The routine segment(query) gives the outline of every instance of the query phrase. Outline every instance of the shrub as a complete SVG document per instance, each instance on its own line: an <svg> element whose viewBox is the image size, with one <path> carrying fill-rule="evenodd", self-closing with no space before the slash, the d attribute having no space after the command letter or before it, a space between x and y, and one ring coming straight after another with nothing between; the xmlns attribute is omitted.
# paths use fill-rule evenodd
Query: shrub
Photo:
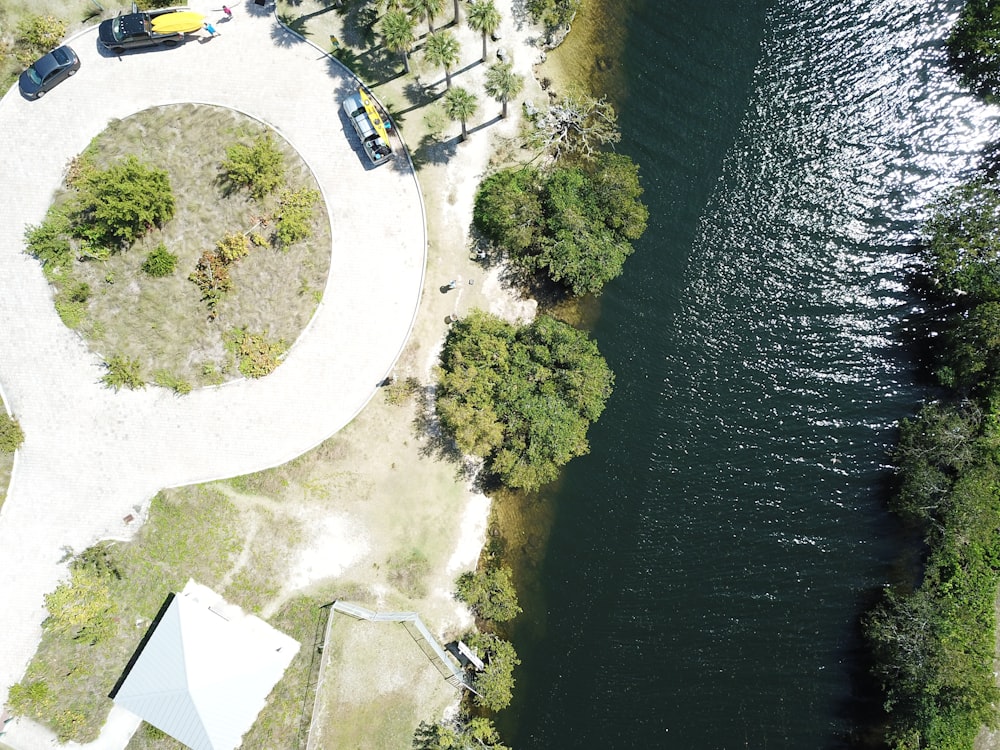
<svg viewBox="0 0 1000 750"><path fill-rule="evenodd" d="M245 330L236 328L228 332L225 338L227 349L232 352L239 362L238 368L241 374L249 378L258 378L266 376L275 370L280 363L280 359L286 350L285 342L281 341L274 342L268 341L265 334L253 334Z"/></svg>
<svg viewBox="0 0 1000 750"><path fill-rule="evenodd" d="M54 693L43 680L35 680L30 682L24 682L13 685L10 689L7 704L13 713L42 721L47 721L49 713L55 701Z"/></svg>
<svg viewBox="0 0 1000 750"><path fill-rule="evenodd" d="M28 15L18 23L15 42L16 56L21 63L26 66L30 64L41 54L59 45L67 32L67 25L65 21L51 15L44 16Z"/></svg>
<svg viewBox="0 0 1000 750"><path fill-rule="evenodd" d="M275 143L270 133L266 132L256 138L252 144L234 143L227 147L227 157L221 166L227 180L234 185L247 188L253 198L259 200L282 184L285 170L284 157Z"/></svg>
<svg viewBox="0 0 1000 750"><path fill-rule="evenodd" d="M568 24L572 21L582 4L582 0L528 0L527 7L533 19L548 28L554 28Z"/></svg>
<svg viewBox="0 0 1000 750"><path fill-rule="evenodd" d="M305 188L295 191L285 190L281 193L279 212L276 230L277 238L281 246L286 247L308 237L311 233L310 223L313 215L313 207L320 197L317 191Z"/></svg>
<svg viewBox="0 0 1000 750"><path fill-rule="evenodd" d="M51 269L68 267L73 258L70 242L71 222L68 216L62 212L50 210L41 224L36 226L32 225L27 226L25 232L26 251L41 262L43 268Z"/></svg>
<svg viewBox="0 0 1000 750"><path fill-rule="evenodd" d="M177 395L186 395L191 392L192 387L190 382L180 378L165 370L157 370L154 374L154 383L159 386L173 390Z"/></svg>
<svg viewBox="0 0 1000 750"><path fill-rule="evenodd" d="M85 282L71 282L56 295L55 306L57 313L68 328L75 329L83 322L87 309L87 305L91 292L89 285Z"/></svg>
<svg viewBox="0 0 1000 750"><path fill-rule="evenodd" d="M138 359L130 359L121 355L114 355L105 365L107 371L101 380L108 387L118 391L123 387L133 390L144 388L145 384L141 376L141 367Z"/></svg>
<svg viewBox="0 0 1000 750"><path fill-rule="evenodd" d="M216 243L217 252L225 263L230 264L248 255L250 247L248 237L241 232L227 234Z"/></svg>
<svg viewBox="0 0 1000 750"><path fill-rule="evenodd" d="M231 291L233 285L226 262L216 251L204 251L195 269L188 278L197 285L202 294L202 301L206 302L210 310L216 306L226 292Z"/></svg>
<svg viewBox="0 0 1000 750"><path fill-rule="evenodd" d="M0 452L10 454L14 453L24 441L24 433L18 422L10 416L4 410L0 409Z"/></svg>
<svg viewBox="0 0 1000 750"><path fill-rule="evenodd" d="M169 252L164 244L160 243L148 255L142 266L142 270L147 274L153 277L166 277L174 272L176 268L178 257L174 254Z"/></svg>
<svg viewBox="0 0 1000 750"><path fill-rule="evenodd" d="M80 180L78 207L79 213L75 228L78 236L87 241L114 249L131 243L154 225L160 226L174 216L175 204L167 172L144 164L130 154L104 171L96 171Z"/></svg>

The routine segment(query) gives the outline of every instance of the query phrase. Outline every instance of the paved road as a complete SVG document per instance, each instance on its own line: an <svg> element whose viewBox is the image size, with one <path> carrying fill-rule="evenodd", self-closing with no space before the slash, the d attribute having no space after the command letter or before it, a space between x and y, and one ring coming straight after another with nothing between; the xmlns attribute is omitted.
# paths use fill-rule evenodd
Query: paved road
<svg viewBox="0 0 1000 750"><path fill-rule="evenodd" d="M338 106L354 82L343 69L248 4L237 6L234 20L217 26L222 36L174 48L111 56L99 51L95 28L70 40L82 61L80 73L37 102L25 102L14 88L0 102L0 287L0 386L27 435L0 518L0 704L21 676L39 640L44 596L66 571L59 561L66 546L78 551L98 539L126 534L123 518L161 488L249 472L286 462L339 430L362 408L392 365L409 332L422 285L426 246L423 210L415 178L404 158L374 170L366 169ZM260 381L238 382L177 398L163 389L115 393L100 386L101 364L55 314L49 289L37 262L23 254L23 228L42 219L69 160L112 120L149 107L177 102L202 102L232 107L269 123L299 151L314 171L330 210L334 241L328 286L317 314L277 372ZM194 0L194 9L219 17L204 0Z"/></svg>

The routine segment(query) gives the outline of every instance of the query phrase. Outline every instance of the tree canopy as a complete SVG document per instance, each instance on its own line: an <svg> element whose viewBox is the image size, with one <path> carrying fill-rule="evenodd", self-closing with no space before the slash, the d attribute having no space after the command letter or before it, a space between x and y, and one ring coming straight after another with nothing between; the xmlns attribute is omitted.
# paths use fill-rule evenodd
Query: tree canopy
<svg viewBox="0 0 1000 750"><path fill-rule="evenodd" d="M470 609L482 618L499 622L509 621L518 615L522 610L518 603L517 594L511 579L512 571L510 567L502 565L484 571L463 573L456 582L456 592L457 598L469 605Z"/></svg>
<svg viewBox="0 0 1000 750"><path fill-rule="evenodd" d="M485 669L476 673L473 679L473 686L476 691L475 703L482 708L492 711L500 711L511 703L514 682L513 669L521 663L512 644L492 634L475 632L465 636L464 641L478 653L485 663Z"/></svg>
<svg viewBox="0 0 1000 750"><path fill-rule="evenodd" d="M485 236L510 252L513 259L527 269L544 271L553 280L562 284L575 295L600 292L606 283L620 275L626 258L633 252L632 241L639 238L646 229L648 210L640 200L642 189L639 183L638 168L627 156L604 152L592 164L569 167L556 167L544 174L529 167L504 170L489 177L479 186L475 203L474 220L477 227Z"/></svg>
<svg viewBox="0 0 1000 750"><path fill-rule="evenodd" d="M509 487L531 489L556 479L560 468L572 458L588 452L587 429L599 417L612 390L613 376L595 344L586 334L548 316L541 316L528 326L516 326L478 310L453 325L443 348L436 406L439 417L462 451L484 457L487 469Z"/></svg>
<svg viewBox="0 0 1000 750"><path fill-rule="evenodd" d="M965 85L990 102L995 100L1000 84L1000 2L996 0L966 0L961 13L947 40L947 46L951 63L959 72Z"/></svg>

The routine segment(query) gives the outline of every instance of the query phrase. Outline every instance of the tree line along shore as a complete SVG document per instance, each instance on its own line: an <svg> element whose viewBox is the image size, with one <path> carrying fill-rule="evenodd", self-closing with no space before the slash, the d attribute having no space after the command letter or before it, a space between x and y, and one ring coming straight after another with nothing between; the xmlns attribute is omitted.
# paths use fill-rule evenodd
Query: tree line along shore
<svg viewBox="0 0 1000 750"><path fill-rule="evenodd" d="M889 505L921 539L921 570L915 579L886 587L880 601L863 617L863 629L872 654L873 672L881 688L885 715L879 731L885 745L896 750L970 750L985 729L997 729L1000 698L996 675L996 604L1000 579L1000 190L995 171L987 165L980 175L953 189L934 205L919 250L920 267L914 282L915 291L926 301L925 338L917 343L926 350L938 397L926 402L916 416L902 420L893 459L896 481ZM946 43L950 61L964 85L988 102L995 102L1000 88L1000 1L968 0Z"/></svg>

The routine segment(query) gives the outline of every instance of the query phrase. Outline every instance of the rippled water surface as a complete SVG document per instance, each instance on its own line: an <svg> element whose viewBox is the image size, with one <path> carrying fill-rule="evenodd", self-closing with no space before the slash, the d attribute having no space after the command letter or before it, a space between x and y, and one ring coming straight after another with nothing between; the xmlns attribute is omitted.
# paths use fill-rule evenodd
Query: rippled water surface
<svg viewBox="0 0 1000 750"><path fill-rule="evenodd" d="M541 577L547 614L522 623L516 636L524 659L512 743L519 748L819 748L840 745L856 725L861 707L853 676L859 664L855 625L866 595L884 582L898 549L882 501L894 421L914 410L922 395L902 328L917 304L905 281L926 203L977 167L983 146L1000 135L991 112L961 92L946 67L941 43L959 2L868 1L759 3L638 0L629 16L622 148L640 162L652 215L650 228L619 282L605 294L597 338L617 374L617 392L592 436L592 455L573 463L557 499L557 516Z"/></svg>

